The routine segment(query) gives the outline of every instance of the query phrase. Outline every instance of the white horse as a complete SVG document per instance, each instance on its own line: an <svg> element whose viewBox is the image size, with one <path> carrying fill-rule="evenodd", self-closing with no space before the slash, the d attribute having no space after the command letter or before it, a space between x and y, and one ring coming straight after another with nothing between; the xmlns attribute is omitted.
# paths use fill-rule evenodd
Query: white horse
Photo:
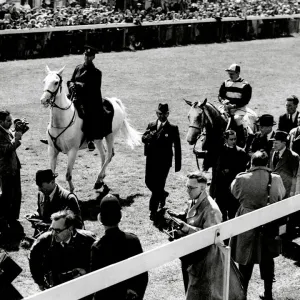
<svg viewBox="0 0 300 300"><path fill-rule="evenodd" d="M70 191L74 191L74 186L72 180L72 171L77 155L78 150L87 148L82 129L83 120L79 117L76 109L73 103L67 97L63 91L62 80L62 75L64 67L57 71L52 71L46 66L47 77L44 80L44 89L40 101L44 107L50 107L50 121L47 129L48 149L48 153L50 160L50 168L55 172L58 154L61 152L68 155L68 161L66 179L69 185ZM106 98L113 105L114 113L112 124L112 133L108 134L105 138L107 146L107 157L105 154L105 149L102 140L95 140L95 144L100 153L102 164L100 172L94 185L94 189L98 189L102 187L106 168L114 154L114 139L118 131L121 131L125 138L128 145L132 148L141 144L141 134L131 126L127 118L124 105L120 99L114 98Z"/></svg>

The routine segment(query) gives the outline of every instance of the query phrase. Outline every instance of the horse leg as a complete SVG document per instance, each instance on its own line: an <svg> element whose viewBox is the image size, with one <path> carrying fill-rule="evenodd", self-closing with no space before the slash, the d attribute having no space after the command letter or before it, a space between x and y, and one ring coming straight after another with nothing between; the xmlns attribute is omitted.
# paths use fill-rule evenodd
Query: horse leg
<svg viewBox="0 0 300 300"><path fill-rule="evenodd" d="M53 172L54 173L55 173L57 161L58 153L59 153L54 147L48 146L48 156L50 160L50 167Z"/></svg>
<svg viewBox="0 0 300 300"><path fill-rule="evenodd" d="M94 142L100 154L101 162L101 168L103 167L105 160L105 153L106 151L103 144L103 140L95 140Z"/></svg>
<svg viewBox="0 0 300 300"><path fill-rule="evenodd" d="M68 161L66 177L66 181L68 181L70 191L73 192L74 190L74 186L72 180L72 172L73 168L77 155L77 153L78 149L74 149L74 148L70 150L67 155L68 155Z"/></svg>
<svg viewBox="0 0 300 300"><path fill-rule="evenodd" d="M94 189L98 189L102 187L106 169L107 165L109 164L114 154L114 148L113 150L114 140L114 136L112 133L105 137L107 145L107 155L104 164L103 164L99 174L96 181L94 185Z"/></svg>

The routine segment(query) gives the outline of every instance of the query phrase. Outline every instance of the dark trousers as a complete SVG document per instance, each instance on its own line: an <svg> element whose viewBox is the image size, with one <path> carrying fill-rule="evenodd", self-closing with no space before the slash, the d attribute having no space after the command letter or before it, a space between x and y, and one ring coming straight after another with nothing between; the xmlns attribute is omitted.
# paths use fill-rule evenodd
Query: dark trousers
<svg viewBox="0 0 300 300"><path fill-rule="evenodd" d="M164 190L167 177L170 169L170 165L165 165L162 163L148 159L147 158L146 165L145 182L147 187L152 193L149 203L149 210L154 213L158 211L159 204L164 205L167 194L168 193Z"/></svg>
<svg viewBox="0 0 300 300"><path fill-rule="evenodd" d="M261 277L261 279L263 279L265 283L265 287L267 286L266 285L271 287L272 290L272 284L274 276L274 261L272 257L266 255L261 259L261 263L259 265ZM243 265L239 264L239 269L243 277L245 290L247 291L249 283L250 280L252 275L254 264Z"/></svg>
<svg viewBox="0 0 300 300"><path fill-rule="evenodd" d="M228 220L231 219L235 218L236 213L239 206L239 201L230 193L229 186L228 189L219 188L221 189L219 190L224 192L222 193L218 192L216 198L216 202L218 205L222 214L222 218L223 222Z"/></svg>
<svg viewBox="0 0 300 300"><path fill-rule="evenodd" d="M5 220L9 223L13 222L19 219L21 202L21 188L20 169L13 175L2 175L0 179L1 181L2 194L0 198L0 219Z"/></svg>

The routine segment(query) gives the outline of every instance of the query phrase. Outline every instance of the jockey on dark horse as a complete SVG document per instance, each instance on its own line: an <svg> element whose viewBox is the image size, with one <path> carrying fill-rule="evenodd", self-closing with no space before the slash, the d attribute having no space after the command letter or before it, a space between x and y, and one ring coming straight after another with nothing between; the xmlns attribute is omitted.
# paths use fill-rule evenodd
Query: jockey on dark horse
<svg viewBox="0 0 300 300"><path fill-rule="evenodd" d="M94 66L93 61L98 50L90 46L86 45L84 55L84 63L77 66L74 71L71 80L67 82L67 84L69 91L69 96L74 103L78 113L79 117L83 119L83 126L82 130L88 143L88 149L92 152L95 148L93 141L95 139L102 139L106 135L112 132L111 121L104 125L104 110L101 91L102 76L102 72ZM44 143L47 143L47 140L40 140ZM110 128L103 128L109 126Z"/></svg>
<svg viewBox="0 0 300 300"><path fill-rule="evenodd" d="M224 81L220 88L218 97L219 101L223 104L224 108L224 112L228 114L231 118L230 128L235 130L237 132L238 144L244 147L245 143L245 137L243 123L242 124L243 118L247 112L247 105L251 99L252 93L252 88L249 83L240 77L240 66L236 64L233 64L226 70L230 78Z"/></svg>

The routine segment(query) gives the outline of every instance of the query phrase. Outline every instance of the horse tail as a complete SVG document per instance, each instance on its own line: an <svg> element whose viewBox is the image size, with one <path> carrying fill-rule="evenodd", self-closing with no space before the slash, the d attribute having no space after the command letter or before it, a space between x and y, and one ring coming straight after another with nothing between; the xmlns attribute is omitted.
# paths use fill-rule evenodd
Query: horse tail
<svg viewBox="0 0 300 300"><path fill-rule="evenodd" d="M141 139L142 133L141 133L134 128L132 126L127 118L126 108L120 99L114 98L115 102L119 105L121 109L124 113L124 120L121 128L120 129L120 130L122 134L125 138L126 139L126 143L133 149L136 145L137 146L141 145Z"/></svg>

